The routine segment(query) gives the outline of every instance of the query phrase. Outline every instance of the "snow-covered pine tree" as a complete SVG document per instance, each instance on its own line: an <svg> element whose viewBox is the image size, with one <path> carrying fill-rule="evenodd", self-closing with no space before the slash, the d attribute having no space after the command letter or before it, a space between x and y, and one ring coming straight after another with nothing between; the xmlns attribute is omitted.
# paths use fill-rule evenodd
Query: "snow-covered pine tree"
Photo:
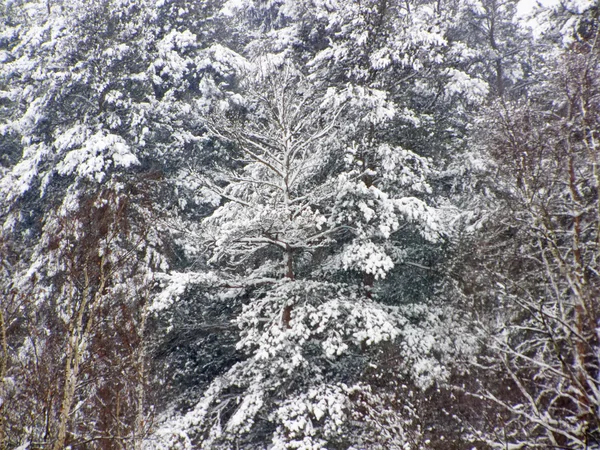
<svg viewBox="0 0 600 450"><path fill-rule="evenodd" d="M319 100L304 105L306 117L327 96L334 102L347 104L333 130L340 149L328 149L324 155L336 155L322 161L323 172L312 180L338 192L312 205L339 229L324 228L326 240L310 243L316 250L284 250L286 242L267 242L265 237L248 236L253 242L237 243L238 232L254 234L266 216L275 221L274 206L256 208L264 212L258 217L239 202L218 213L235 212L221 218L218 227L229 229L227 240L214 241L226 250L233 241L230 254L222 253L222 261L231 261L236 251L238 271L261 269L267 280L276 271L282 278L290 260L294 277L330 279L354 285L379 302L400 307L404 334L377 356L385 364L374 363L367 377L391 380L385 389L391 398L399 398L414 388L415 392L447 377L454 353L462 351L464 342L451 337L456 312L442 301L452 293L440 294L437 283L444 275L444 267L433 265L446 257L448 225L457 211L447 202L448 191L459 184L454 177L462 172L439 170L461 151L461 140L467 124L466 111L487 95L486 83L467 73L469 49L459 42L448 42L446 35L452 26L450 10L430 3L370 2L346 3L258 2L228 2L223 11L250 38L239 50L259 62L271 51L278 62L293 61L309 76L305 83ZM229 94L234 105L225 119L213 120L208 126L228 144L218 146L215 158L203 158L200 164L190 158L189 168L182 171L181 193L188 187L203 187L203 195L187 195L185 199L204 196L218 206L227 201L235 203L233 192L255 185L275 184L262 163L247 167L257 171L252 177L237 172L247 165L238 141L247 138L242 131L269 141L273 137L261 115L248 114L248 92L261 92L265 79L232 87L236 93ZM216 288L214 278L209 280L210 289L183 289L184 283L206 279L205 274L172 274L173 290L182 300L179 314L175 304L172 309L180 318L187 311L219 309L220 326L247 300L247 292L230 298L223 307L214 308L219 296L202 294ZM179 226L182 246L196 252L195 267L202 267L206 228L188 224L188 238ZM182 372L193 370L200 373L204 384L207 372L201 366L225 367L234 363L238 355L226 361L220 352L213 358L204 352L205 362L195 360L187 367L181 362ZM212 328L201 321L190 319L185 328L198 330L199 339L193 345L199 349L207 339L205 331ZM181 330L181 343L189 349L193 340L190 332ZM206 302L206 308L193 304L194 290L199 303ZM264 100L274 102L277 96L263 93ZM238 287L244 284L237 279L224 284ZM205 148L214 147L215 141L207 138ZM412 416L414 431L422 426ZM319 145L330 145L326 134ZM230 172L238 174L236 183L232 183ZM248 220L240 225L235 219L239 216ZM233 330L227 329L227 343Z"/></svg>
<svg viewBox="0 0 600 450"><path fill-rule="evenodd" d="M68 446L138 448L149 412L145 407L146 371L145 338L146 309L153 269L165 261L156 250L162 240L156 228L149 226L155 206L148 200L161 174L141 167L148 136L148 95L154 91L145 70L152 71L152 54L147 51L151 40L152 11L139 2L118 1L68 2L25 1L2 4L2 28L0 80L2 153L0 187L0 211L3 277L0 281L3 339L3 365L0 391L2 414L0 437L2 448L33 447L64 448ZM158 140L153 140L153 148L160 147Z"/></svg>
<svg viewBox="0 0 600 450"><path fill-rule="evenodd" d="M357 128L346 121L362 116L368 120L376 111L367 92L330 89L319 89L289 62L265 57L252 63L239 92L227 105L219 104L207 124L212 145L227 147L235 162L208 173L185 172L190 183L198 186L204 198L218 206L197 231L202 243L189 243L208 256L207 263L213 267L211 274L171 275L171 282L201 282L222 292L213 301L230 302L243 296L243 309L233 320L241 331L237 348L247 356L211 383L197 405L183 417L176 415L156 431L153 446L228 448L235 445L245 448L271 443L276 448L312 448L325 446L401 448L410 438L402 422L408 420L385 395L365 382L370 362L379 348L405 332L404 354L424 363L431 342L416 337L424 331L413 327L397 308L383 305L377 298L375 281L385 278L388 271L402 259L403 251L393 240L406 227L433 241L440 237L438 211L407 193L427 189L430 162L409 151L384 145L369 149L369 137L353 142Z"/></svg>

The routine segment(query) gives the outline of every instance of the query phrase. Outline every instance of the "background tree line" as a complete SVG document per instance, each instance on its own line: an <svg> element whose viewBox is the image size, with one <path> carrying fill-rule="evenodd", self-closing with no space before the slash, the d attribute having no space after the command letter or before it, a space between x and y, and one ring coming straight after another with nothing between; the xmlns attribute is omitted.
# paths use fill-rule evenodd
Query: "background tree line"
<svg viewBox="0 0 600 450"><path fill-rule="evenodd" d="M513 0L354 1L16 0L0 4L0 448L13 449L262 449L392 449L595 448L600 444L599 323L600 167L600 96L598 3L585 1L535 8L526 18Z"/></svg>

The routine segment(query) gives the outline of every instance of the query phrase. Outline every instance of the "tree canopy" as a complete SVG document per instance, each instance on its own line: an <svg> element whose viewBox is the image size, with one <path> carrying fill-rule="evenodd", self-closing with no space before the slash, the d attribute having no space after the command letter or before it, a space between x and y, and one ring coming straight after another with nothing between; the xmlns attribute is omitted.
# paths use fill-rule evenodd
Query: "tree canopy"
<svg viewBox="0 0 600 450"><path fill-rule="evenodd" d="M598 2L583 0L531 7L514 0L8 0L0 4L0 449L347 449L590 449L600 446L600 334L600 202L600 55Z"/></svg>

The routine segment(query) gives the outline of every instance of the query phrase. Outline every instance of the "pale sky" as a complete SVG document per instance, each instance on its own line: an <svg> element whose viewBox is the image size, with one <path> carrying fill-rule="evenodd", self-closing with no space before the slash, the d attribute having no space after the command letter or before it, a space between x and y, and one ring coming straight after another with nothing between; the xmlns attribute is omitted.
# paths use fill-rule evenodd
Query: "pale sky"
<svg viewBox="0 0 600 450"><path fill-rule="evenodd" d="M522 17L526 15L531 12L536 5L540 4L544 6L549 6L553 5L558 4L560 0L520 0L517 7L518 16Z"/></svg>

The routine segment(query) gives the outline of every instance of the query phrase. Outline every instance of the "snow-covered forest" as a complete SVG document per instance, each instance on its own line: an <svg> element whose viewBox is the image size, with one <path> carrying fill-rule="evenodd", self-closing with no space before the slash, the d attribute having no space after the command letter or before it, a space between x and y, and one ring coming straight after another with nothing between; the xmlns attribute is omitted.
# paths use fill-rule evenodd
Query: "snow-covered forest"
<svg viewBox="0 0 600 450"><path fill-rule="evenodd" d="M208 449L387 450L600 449L600 5L597 0L559 0L540 3L512 0L0 0L0 450L69 449L175 450Z"/></svg>

